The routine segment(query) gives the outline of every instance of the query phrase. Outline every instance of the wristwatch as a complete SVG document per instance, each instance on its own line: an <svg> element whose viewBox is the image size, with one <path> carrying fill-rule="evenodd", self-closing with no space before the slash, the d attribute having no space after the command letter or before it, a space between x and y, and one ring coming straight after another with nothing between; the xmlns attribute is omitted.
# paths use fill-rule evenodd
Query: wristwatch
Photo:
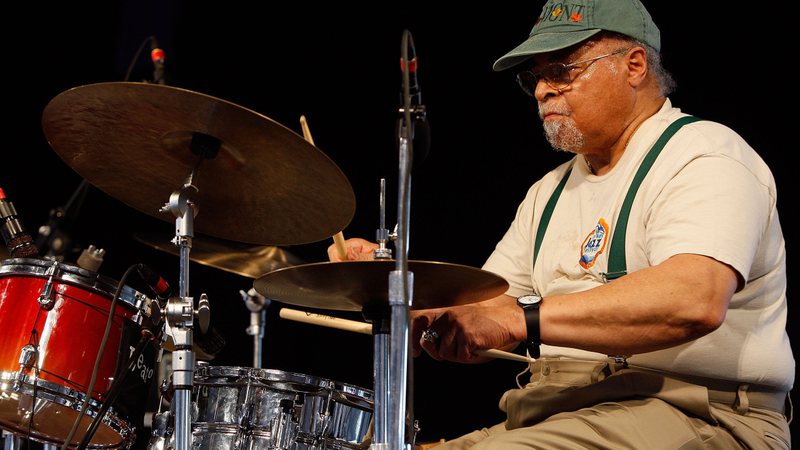
<svg viewBox="0 0 800 450"><path fill-rule="evenodd" d="M540 321L539 310L542 300L542 296L535 294L521 296L517 298L517 304L523 309L525 317L527 332L526 346L530 357L535 358L540 358L540 346L541 342L540 335Z"/></svg>

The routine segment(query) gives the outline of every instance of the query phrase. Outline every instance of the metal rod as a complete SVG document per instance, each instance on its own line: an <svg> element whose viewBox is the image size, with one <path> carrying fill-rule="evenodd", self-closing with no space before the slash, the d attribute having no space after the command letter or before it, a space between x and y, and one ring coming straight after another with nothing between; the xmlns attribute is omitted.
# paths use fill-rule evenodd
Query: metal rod
<svg viewBox="0 0 800 450"><path fill-rule="evenodd" d="M389 405L390 394L388 382L389 380L389 355L390 351L388 330L384 326L384 331L374 333L374 384L375 396L374 401L376 406L374 414L374 442L378 443L378 447L373 445L373 449L378 448L386 448L380 446L387 442L390 428L390 423L388 413L385 407L377 407L380 405ZM384 317L383 321L388 320Z"/></svg>
<svg viewBox="0 0 800 450"><path fill-rule="evenodd" d="M174 341L175 349L172 353L172 380L174 388L173 402L175 410L175 450L189 450L191 443L191 395L194 373L193 332L194 305L193 298L189 297L189 275L190 255L193 233L194 206L190 199L190 194L198 189L190 183L195 174L196 167L188 181L181 189L173 192L168 203L164 209L169 211L176 217L175 226L176 234L174 242L180 249L179 296L168 299L165 314L168 333Z"/></svg>
<svg viewBox="0 0 800 450"><path fill-rule="evenodd" d="M240 294L246 306L250 312L250 324L246 330L247 334L253 336L253 368L262 368L263 340L265 331L266 313L266 309L272 301L259 294L254 288L250 288L247 292L240 290Z"/></svg>

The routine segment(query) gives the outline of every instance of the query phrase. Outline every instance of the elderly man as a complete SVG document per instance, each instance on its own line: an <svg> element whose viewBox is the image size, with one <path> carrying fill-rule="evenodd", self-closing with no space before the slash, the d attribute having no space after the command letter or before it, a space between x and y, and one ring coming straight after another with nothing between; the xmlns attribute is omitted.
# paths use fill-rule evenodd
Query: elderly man
<svg viewBox="0 0 800 450"><path fill-rule="evenodd" d="M576 154L534 184L518 208L515 219L483 267L505 278L511 286L504 296L466 306L412 311L412 341L417 355L424 351L436 359L464 362L483 361L473 350L491 348L512 349L524 341L532 357L530 384L506 392L500 402L508 420L442 444L446 449L703 448L790 448L786 403L794 381L794 361L785 327L787 310L784 242L776 208L776 187L768 166L738 134L723 125L686 115L668 101L675 84L660 62L660 32L639 0L550 1L545 5L527 40L494 63L495 70L528 66L516 76L524 92L536 99L547 139L554 148ZM348 260L369 258L376 245L361 239L348 240ZM330 260L340 260L331 246Z"/></svg>

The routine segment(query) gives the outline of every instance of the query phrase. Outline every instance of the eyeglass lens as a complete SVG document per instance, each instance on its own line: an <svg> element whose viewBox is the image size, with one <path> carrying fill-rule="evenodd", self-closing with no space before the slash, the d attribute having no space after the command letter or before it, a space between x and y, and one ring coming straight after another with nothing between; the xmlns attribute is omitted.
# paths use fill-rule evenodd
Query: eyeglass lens
<svg viewBox="0 0 800 450"><path fill-rule="evenodd" d="M535 87L539 79L543 79L552 89L565 89L571 82L569 74L569 69L565 64L559 63L555 63L543 67L541 71L535 74L530 71L524 71L517 74L517 81L524 92L530 96L534 96Z"/></svg>
<svg viewBox="0 0 800 450"><path fill-rule="evenodd" d="M571 84L573 80L570 74L571 70L577 68L582 64L588 63L590 64L599 59L623 53L631 49L621 49L616 51L606 54L569 64L559 63L552 63L545 66L537 73L529 71L523 71L517 74L516 80L524 92L530 96L534 96L535 89L539 79L543 80L550 87L559 91L565 89Z"/></svg>

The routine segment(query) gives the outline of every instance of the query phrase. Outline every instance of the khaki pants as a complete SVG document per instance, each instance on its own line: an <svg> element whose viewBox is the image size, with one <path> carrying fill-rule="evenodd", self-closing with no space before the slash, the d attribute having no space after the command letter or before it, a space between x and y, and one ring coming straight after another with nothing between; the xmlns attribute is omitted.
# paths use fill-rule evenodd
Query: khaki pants
<svg viewBox="0 0 800 450"><path fill-rule="evenodd" d="M765 393L755 389L749 395L746 388L722 390L721 386L696 384L642 369L626 368L610 363L543 359L533 364L531 382L523 388L507 391L500 400L500 408L508 414L506 422L468 434L438 446L435 450L597 449L665 449L791 449L788 423L783 411L785 393Z"/></svg>

